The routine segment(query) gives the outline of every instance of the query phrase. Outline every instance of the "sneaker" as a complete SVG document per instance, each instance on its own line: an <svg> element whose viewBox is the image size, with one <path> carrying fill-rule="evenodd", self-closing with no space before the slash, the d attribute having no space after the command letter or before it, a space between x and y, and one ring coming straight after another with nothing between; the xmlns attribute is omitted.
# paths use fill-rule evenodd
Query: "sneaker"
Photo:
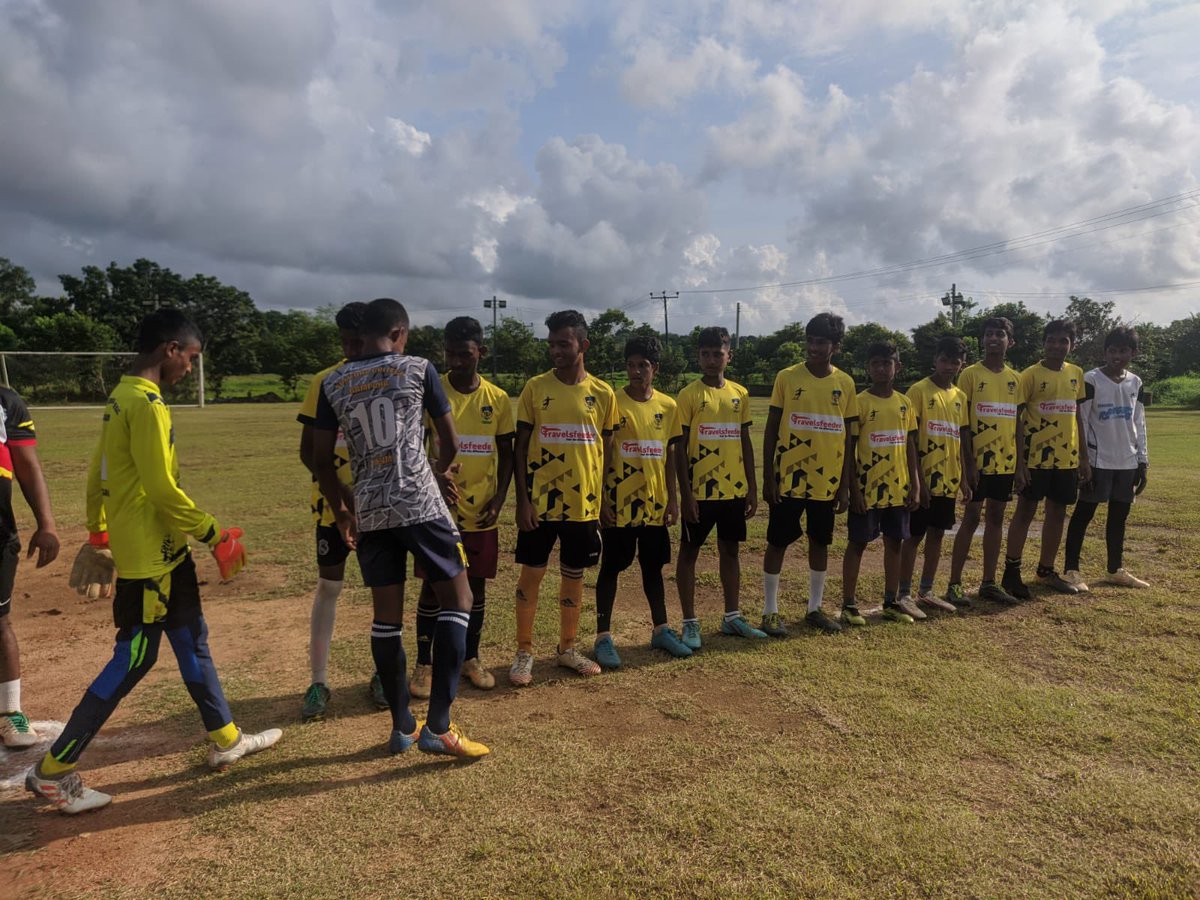
<svg viewBox="0 0 1200 900"><path fill-rule="evenodd" d="M326 712L327 705L331 697L331 692L325 684L319 683L312 683L304 695L301 713L302 721L306 722L323 718Z"/></svg>
<svg viewBox="0 0 1200 900"><path fill-rule="evenodd" d="M214 743L210 743L208 755L208 766L213 769L222 769L231 765L244 757L264 750L274 745L282 735L282 731L276 728L272 728L256 734L246 734L239 730L239 738L233 745L226 749L221 749Z"/></svg>
<svg viewBox="0 0 1200 900"><path fill-rule="evenodd" d="M495 686L495 677L483 666L477 656L464 662L461 672L471 683L476 688L482 690L492 690Z"/></svg>
<svg viewBox="0 0 1200 900"><path fill-rule="evenodd" d="M826 614L822 609L817 609L806 614L805 619L806 624L819 630L827 634L839 634L842 630L840 625ZM862 624L866 624L864 619Z"/></svg>
<svg viewBox="0 0 1200 900"><path fill-rule="evenodd" d="M37 764L28 771L25 781L26 790L53 803L61 812L72 815L104 807L112 801L112 796L85 787L78 772L73 770L58 778L44 778L39 775Z"/></svg>
<svg viewBox="0 0 1200 900"><path fill-rule="evenodd" d="M18 711L0 714L0 741L6 747L13 749L23 749L33 746L38 743L39 737L24 714Z"/></svg>
<svg viewBox="0 0 1200 900"><path fill-rule="evenodd" d="M418 749L424 753L453 756L461 758L478 758L489 754L490 750L486 745L469 739L464 735L457 726L451 723L447 732L440 735L434 734L426 724L421 727L418 742Z"/></svg>
<svg viewBox="0 0 1200 900"><path fill-rule="evenodd" d="M1066 594L1076 594L1080 592L1079 588L1061 576L1057 571L1052 569L1037 572L1037 578L1040 583L1058 592Z"/></svg>
<svg viewBox="0 0 1200 900"><path fill-rule="evenodd" d="M970 606L970 600L960 583L953 583L948 586L946 593L943 596L943 600L956 608L960 608Z"/></svg>
<svg viewBox="0 0 1200 900"><path fill-rule="evenodd" d="M518 687L529 685L532 681L533 655L525 651L518 651L509 673L509 679L511 684Z"/></svg>
<svg viewBox="0 0 1200 900"><path fill-rule="evenodd" d="M1089 587L1078 570L1068 570L1063 573L1063 580L1075 587L1077 592L1089 592Z"/></svg>
<svg viewBox="0 0 1200 900"><path fill-rule="evenodd" d="M653 634L650 644L651 648L665 651L675 657L680 658L690 657L693 653L692 649L680 639L672 629L668 627Z"/></svg>
<svg viewBox="0 0 1200 900"><path fill-rule="evenodd" d="M744 616L740 615L732 618L723 618L720 629L722 634L754 639L767 639L767 633L751 626Z"/></svg>
<svg viewBox="0 0 1200 900"><path fill-rule="evenodd" d="M594 645L594 654L595 660L602 668L613 670L618 669L622 663L610 634L597 639Z"/></svg>
<svg viewBox="0 0 1200 900"><path fill-rule="evenodd" d="M1146 588L1150 587L1150 583L1134 576L1124 568L1120 568L1114 573L1110 573L1107 579L1108 583L1130 588Z"/></svg>
<svg viewBox="0 0 1200 900"><path fill-rule="evenodd" d="M896 602L896 606L904 613L909 616L914 620L923 620L927 618L926 613L919 608L910 595L903 595Z"/></svg>
<svg viewBox="0 0 1200 900"><path fill-rule="evenodd" d="M769 636L774 637L787 637L789 632L779 613L772 613L763 616L761 626L761 630Z"/></svg>
<svg viewBox="0 0 1200 900"><path fill-rule="evenodd" d="M989 582L981 585L978 594L978 598L982 600L999 603L1007 605L1015 605L1020 603L1019 599L1011 594L999 585L994 582Z"/></svg>
<svg viewBox="0 0 1200 900"><path fill-rule="evenodd" d="M1001 582L1001 587L1011 596L1020 601L1030 600L1031 596L1029 589L1023 580L1019 568L1006 567Z"/></svg>
<svg viewBox="0 0 1200 900"><path fill-rule="evenodd" d="M914 624L914 618L897 605L891 605L889 606L884 606L882 614L884 619L891 621L908 624Z"/></svg>
<svg viewBox="0 0 1200 900"><path fill-rule="evenodd" d="M939 597L931 591L927 592L919 591L915 602L946 612L957 612L957 607L952 603Z"/></svg>
<svg viewBox="0 0 1200 900"><path fill-rule="evenodd" d="M414 668L408 685L410 695L415 698L422 699L429 699L432 686L432 665L416 664Z"/></svg>
<svg viewBox="0 0 1200 900"><path fill-rule="evenodd" d="M392 730L388 744L388 753L391 755L398 755L407 751L413 744L417 743L421 729L424 724L424 721L417 721L415 730L410 734L406 734L402 730L396 729Z"/></svg>
<svg viewBox="0 0 1200 900"><path fill-rule="evenodd" d="M863 627L867 625L867 621L856 606L843 606L839 618L841 622L847 625L858 627Z"/></svg>
<svg viewBox="0 0 1200 900"><path fill-rule="evenodd" d="M381 710L385 710L390 708L389 704L383 689L382 681L378 673L374 673L370 681L368 688L368 695L376 708Z"/></svg>
<svg viewBox="0 0 1200 900"><path fill-rule="evenodd" d="M701 649L702 643L700 625L698 621L684 621L682 628L682 642L693 652Z"/></svg>
<svg viewBox="0 0 1200 900"><path fill-rule="evenodd" d="M589 677L601 674L601 667L595 662L580 654L573 646L566 651L558 651L557 664L562 667L573 670L580 676Z"/></svg>

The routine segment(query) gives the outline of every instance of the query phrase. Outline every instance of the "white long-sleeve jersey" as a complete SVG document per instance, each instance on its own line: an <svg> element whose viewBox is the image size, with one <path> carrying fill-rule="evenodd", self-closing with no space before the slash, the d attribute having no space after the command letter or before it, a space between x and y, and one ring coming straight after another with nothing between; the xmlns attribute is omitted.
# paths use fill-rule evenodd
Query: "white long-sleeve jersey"
<svg viewBox="0 0 1200 900"><path fill-rule="evenodd" d="M1085 398L1082 402L1085 430L1085 440L1090 464L1096 468L1116 470L1136 469L1139 465L1148 464L1148 452L1142 380L1136 374L1126 371L1122 379L1115 382L1098 367L1085 374Z"/></svg>

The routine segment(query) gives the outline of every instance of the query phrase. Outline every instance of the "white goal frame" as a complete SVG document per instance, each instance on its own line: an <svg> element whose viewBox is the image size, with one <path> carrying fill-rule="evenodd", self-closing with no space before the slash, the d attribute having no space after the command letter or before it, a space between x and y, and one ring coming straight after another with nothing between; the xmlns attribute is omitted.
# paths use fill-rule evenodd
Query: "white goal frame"
<svg viewBox="0 0 1200 900"><path fill-rule="evenodd" d="M0 381L6 387L11 389L7 363L7 357L48 357L52 356L69 357L95 356L104 357L135 357L137 353L126 351L0 351ZM200 353L197 359L196 371L197 379L197 403L170 404L174 406L184 408L206 408L204 354ZM105 407L95 405L60 404L56 405L34 405L30 409L101 409Z"/></svg>

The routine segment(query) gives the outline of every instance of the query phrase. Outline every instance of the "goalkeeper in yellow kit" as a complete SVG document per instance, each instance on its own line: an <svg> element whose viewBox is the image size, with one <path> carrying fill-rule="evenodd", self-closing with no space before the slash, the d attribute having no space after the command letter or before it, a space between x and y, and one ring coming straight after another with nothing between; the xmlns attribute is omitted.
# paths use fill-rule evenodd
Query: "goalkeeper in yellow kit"
<svg viewBox="0 0 1200 900"><path fill-rule="evenodd" d="M75 767L84 749L123 699L155 663L164 632L172 647L185 685L199 709L210 740L208 763L218 769L274 744L282 734L278 729L245 735L233 722L209 650L195 567L188 543L189 536L210 546L224 580L236 575L246 560L239 529L221 529L212 515L202 512L180 488L171 415L161 391L189 374L202 346L198 328L176 309L161 309L147 316L139 326L137 358L108 398L99 445L89 470L87 504L89 539L77 559L71 583L94 595L118 573L112 608L117 634L113 657L89 687L49 752L26 775L26 789L53 802L63 813L78 813L108 805L111 796L84 787Z"/></svg>

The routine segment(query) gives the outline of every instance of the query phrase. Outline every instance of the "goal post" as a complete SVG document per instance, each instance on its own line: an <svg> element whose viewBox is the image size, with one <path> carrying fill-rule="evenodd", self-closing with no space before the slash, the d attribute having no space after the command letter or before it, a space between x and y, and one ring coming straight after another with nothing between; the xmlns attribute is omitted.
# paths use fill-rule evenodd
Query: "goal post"
<svg viewBox="0 0 1200 900"><path fill-rule="evenodd" d="M30 407L43 409L54 408L94 409L103 407L109 393L119 380L135 353L118 351L0 351L0 383L20 393ZM204 357L200 354L192 376L166 391L166 397L171 406L204 408L205 404Z"/></svg>

